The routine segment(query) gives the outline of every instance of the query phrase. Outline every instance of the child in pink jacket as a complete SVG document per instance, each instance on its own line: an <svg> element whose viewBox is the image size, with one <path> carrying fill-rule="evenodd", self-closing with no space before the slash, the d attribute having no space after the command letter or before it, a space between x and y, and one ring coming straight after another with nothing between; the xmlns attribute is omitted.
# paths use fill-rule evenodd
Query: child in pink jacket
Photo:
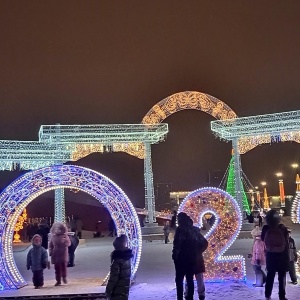
<svg viewBox="0 0 300 300"><path fill-rule="evenodd" d="M263 285L266 281L266 275L262 269L261 270L262 266L266 264L265 251L265 247L264 243L261 239L261 235L256 235L252 250L252 256L251 263L255 272L256 276L256 283L253 285L257 287L262 287Z"/></svg>

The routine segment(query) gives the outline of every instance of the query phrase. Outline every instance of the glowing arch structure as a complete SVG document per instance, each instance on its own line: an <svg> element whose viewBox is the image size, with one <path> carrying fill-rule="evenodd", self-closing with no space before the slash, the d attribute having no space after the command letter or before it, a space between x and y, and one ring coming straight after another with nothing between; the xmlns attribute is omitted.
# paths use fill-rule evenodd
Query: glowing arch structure
<svg viewBox="0 0 300 300"><path fill-rule="evenodd" d="M207 94L194 91L186 91L174 94L162 100L152 107L144 117L141 123L148 124L156 124L160 123L165 119L172 114L182 110L189 109L193 109L202 111L207 113L213 116L214 118L222 120L228 119L232 119L237 117L236 113L226 104L222 101L212 96Z"/></svg>
<svg viewBox="0 0 300 300"><path fill-rule="evenodd" d="M230 280L239 280L243 281L246 279L245 262L244 258L240 255L236 256L223 256L226 250L230 247L237 237L240 231L242 223L242 217L240 208L235 199L226 192L220 189L208 187L196 190L192 192L184 199L179 208L179 212L184 212L190 216L194 222L194 226L202 227L202 217L207 213L215 215L216 220L213 225L205 236L207 239L209 244L208 248L204 253L204 257L206 268L205 281L216 282Z"/></svg>
<svg viewBox="0 0 300 300"><path fill-rule="evenodd" d="M295 198L294 198L291 210L291 219L293 223L300 223L300 191L297 191L296 194Z"/></svg>
<svg viewBox="0 0 300 300"><path fill-rule="evenodd" d="M71 165L58 165L47 167L27 173L16 180L5 189L0 195L0 289L14 289L22 287L27 284L17 269L13 256L12 245L13 234L15 225L19 216L25 207L39 195L47 191L59 188L75 188L87 193L94 197L106 207L114 220L116 225L118 235L125 234L128 238L128 243L133 252L132 269L132 277L136 273L140 260L142 243L141 238L141 232L138 217L132 204L127 196L120 187L108 178L99 173L87 168Z"/></svg>

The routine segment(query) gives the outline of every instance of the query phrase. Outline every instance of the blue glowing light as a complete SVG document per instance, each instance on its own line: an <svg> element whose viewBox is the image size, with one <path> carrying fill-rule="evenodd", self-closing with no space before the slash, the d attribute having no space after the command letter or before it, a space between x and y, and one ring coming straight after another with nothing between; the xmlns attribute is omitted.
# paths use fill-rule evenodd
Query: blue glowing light
<svg viewBox="0 0 300 300"><path fill-rule="evenodd" d="M89 194L95 198L105 206L111 215L115 222L118 235L125 234L128 239L128 246L133 250L132 269L132 277L134 277L140 261L142 243L141 236L141 231L138 217L132 203L122 189L107 177L97 172L90 169L78 166L68 165L58 165L47 167L30 172L20 177L8 186L0 195L0 289L14 289L22 287L27 284L17 269L13 256L12 245L12 239L15 225L19 216L25 207L38 196L47 191L59 188L75 188Z"/></svg>

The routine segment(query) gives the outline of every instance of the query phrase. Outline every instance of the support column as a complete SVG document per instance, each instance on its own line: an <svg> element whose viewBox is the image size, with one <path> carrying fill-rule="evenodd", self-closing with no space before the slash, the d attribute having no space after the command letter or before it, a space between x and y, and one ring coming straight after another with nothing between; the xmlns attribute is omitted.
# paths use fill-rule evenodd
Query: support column
<svg viewBox="0 0 300 300"><path fill-rule="evenodd" d="M146 222L150 224L152 224L156 222L155 211L155 200L154 196L153 179L152 163L151 156L151 144L147 142L144 143L145 147L144 169L145 191L145 207L148 211L148 216L146 216Z"/></svg>
<svg viewBox="0 0 300 300"><path fill-rule="evenodd" d="M55 189L55 205L54 218L54 222L60 222L65 223L66 220L65 215L65 203L64 192L64 188L59 188Z"/></svg>
<svg viewBox="0 0 300 300"><path fill-rule="evenodd" d="M238 203L240 207L242 212L243 212L242 194L241 179L241 171L240 154L238 148L238 139L236 138L235 137L232 141L233 148L234 152L234 171L235 177L234 175L235 181L235 186L236 196L235 196Z"/></svg>
<svg viewBox="0 0 300 300"><path fill-rule="evenodd" d="M55 201L54 208L54 222L61 222L65 223L66 219L65 214L65 203L64 192L64 188L58 188L54 190L56 191L55 192L54 203ZM60 125L61 124L57 123L56 131L57 135L57 139L56 141L58 144L60 140L59 136L60 132Z"/></svg>

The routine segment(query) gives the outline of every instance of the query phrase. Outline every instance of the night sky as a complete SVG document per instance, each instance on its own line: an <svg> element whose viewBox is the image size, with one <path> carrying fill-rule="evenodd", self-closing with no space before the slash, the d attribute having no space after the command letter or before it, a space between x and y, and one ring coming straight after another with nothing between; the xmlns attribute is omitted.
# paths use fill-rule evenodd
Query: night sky
<svg viewBox="0 0 300 300"><path fill-rule="evenodd" d="M300 1L244 1L89 1L21 1L1 0L0 8L0 139L37 140L40 124L80 124L139 123L154 104L175 93L190 90L209 94L225 102L240 116L245 116L294 110L300 109L300 35ZM210 130L210 122L215 118L201 111L186 110L174 114L165 120L169 125L169 133L165 142L153 146L153 161L154 183L172 183L173 190L192 190L206 185L208 171L226 170L229 162L231 145L215 138ZM243 169L254 186L263 180L267 181L269 194L279 194L275 172L282 170L287 193L293 193L295 189L294 180L295 174L289 165L294 162L300 163L300 145L293 142L259 146L241 157ZM93 154L75 163L100 171L121 186L135 205L142 206L144 197L143 161L123 153ZM3 171L0 175L0 188L4 187L21 173Z"/></svg>

